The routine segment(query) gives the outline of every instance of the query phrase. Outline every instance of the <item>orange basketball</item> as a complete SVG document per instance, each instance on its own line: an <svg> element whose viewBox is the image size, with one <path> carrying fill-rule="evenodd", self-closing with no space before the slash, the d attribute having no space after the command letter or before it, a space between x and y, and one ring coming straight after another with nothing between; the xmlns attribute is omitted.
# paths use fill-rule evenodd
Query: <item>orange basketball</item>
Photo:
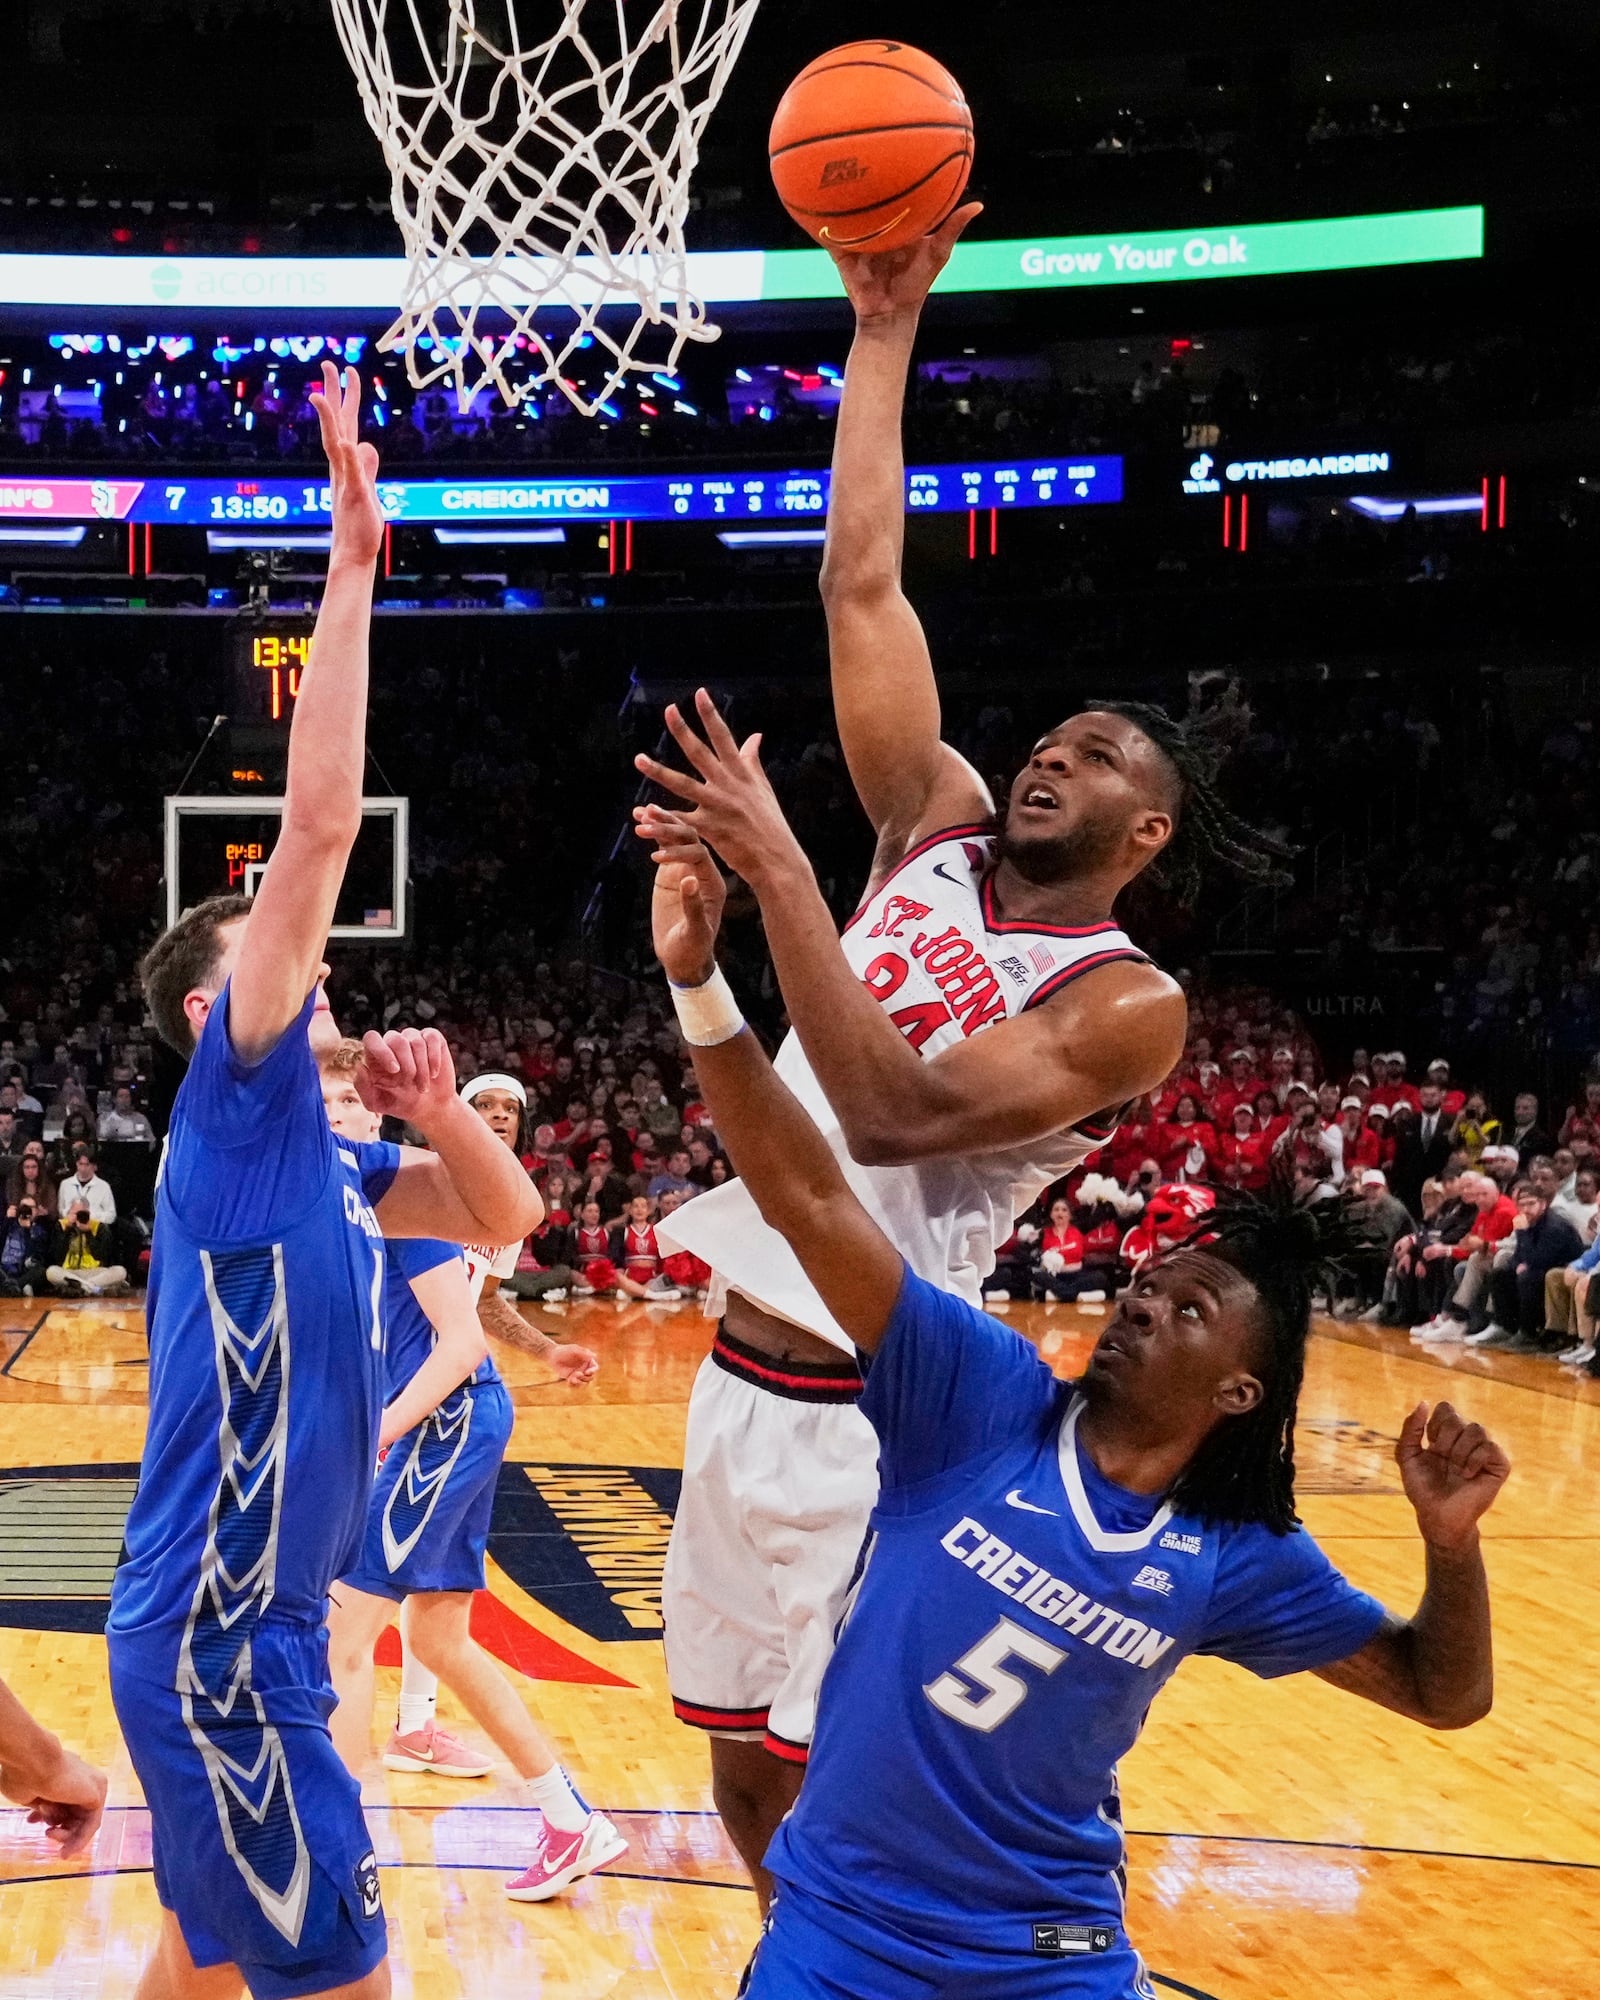
<svg viewBox="0 0 1600 2000"><path fill-rule="evenodd" d="M921 51L894 41L865 41L842 46L822 55L799 74L779 102L769 137L769 159L777 192L794 221L826 247L876 251L900 248L937 226L957 204L966 186L973 155L972 116L958 84L940 64Z"/></svg>

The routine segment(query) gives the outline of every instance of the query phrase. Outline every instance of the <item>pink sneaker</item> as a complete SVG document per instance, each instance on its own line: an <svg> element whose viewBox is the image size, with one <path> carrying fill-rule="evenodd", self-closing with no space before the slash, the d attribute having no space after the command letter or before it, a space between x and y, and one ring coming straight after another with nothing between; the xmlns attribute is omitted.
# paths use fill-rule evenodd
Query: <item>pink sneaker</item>
<svg viewBox="0 0 1600 2000"><path fill-rule="evenodd" d="M605 1815L592 1811L584 1827L567 1833L545 1825L533 1860L522 1874L505 1885L507 1897L520 1902L538 1902L552 1898L576 1880L622 1857L628 1845Z"/></svg>
<svg viewBox="0 0 1600 2000"><path fill-rule="evenodd" d="M436 1724L431 1723L425 1728L402 1736L397 1730L391 1735L383 1757L383 1765L392 1771L427 1772L435 1775L464 1779L485 1777L493 1771L493 1764L474 1754L467 1745Z"/></svg>

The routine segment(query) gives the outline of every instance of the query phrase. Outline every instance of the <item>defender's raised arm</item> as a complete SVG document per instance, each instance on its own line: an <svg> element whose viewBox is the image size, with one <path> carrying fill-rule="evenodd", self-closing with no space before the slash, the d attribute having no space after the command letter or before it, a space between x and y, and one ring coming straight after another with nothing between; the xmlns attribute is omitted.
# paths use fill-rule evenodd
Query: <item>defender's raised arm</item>
<svg viewBox="0 0 1600 2000"><path fill-rule="evenodd" d="M281 832L258 891L232 980L229 1025L233 1048L246 1063L260 1059L299 1014L319 971L338 894L361 821L368 687L369 630L376 558L385 526L376 490L377 452L359 439L360 387L355 369L340 374L331 362L323 364L324 388L311 396L319 416L332 484L332 549L310 662L303 673L291 725Z"/></svg>

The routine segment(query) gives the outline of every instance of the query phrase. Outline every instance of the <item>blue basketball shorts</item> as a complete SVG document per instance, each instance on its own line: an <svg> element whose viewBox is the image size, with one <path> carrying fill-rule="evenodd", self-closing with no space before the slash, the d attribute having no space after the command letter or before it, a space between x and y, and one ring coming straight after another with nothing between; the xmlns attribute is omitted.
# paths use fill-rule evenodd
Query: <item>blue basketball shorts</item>
<svg viewBox="0 0 1600 2000"><path fill-rule="evenodd" d="M359 1787L335 1752L325 1721L275 1722L264 1719L258 1698L243 1689L224 1708L203 1694L187 1697L121 1669L113 1646L110 1683L118 1719L150 1811L155 1883L160 1904L175 1915L196 1966L235 1964L254 2000L293 2000L356 1982L385 1957L387 1941L375 1855L361 1808Z"/></svg>
<svg viewBox="0 0 1600 2000"><path fill-rule="evenodd" d="M766 1928L742 1988L742 2000L1154 2000L1147 1974L1119 1924L1033 1924L1019 1919L1019 1938L1035 1940L1015 1953L965 1952L909 1935L859 1911L848 1910L787 1881L780 1881Z"/></svg>
<svg viewBox="0 0 1600 2000"><path fill-rule="evenodd" d="M509 1395L501 1382L465 1384L391 1448L379 1469L370 1501L363 1548L356 1568L340 1580L356 1590L397 1600L422 1592L472 1592L485 1586L485 1554L500 1466L511 1435L514 1415Z"/></svg>

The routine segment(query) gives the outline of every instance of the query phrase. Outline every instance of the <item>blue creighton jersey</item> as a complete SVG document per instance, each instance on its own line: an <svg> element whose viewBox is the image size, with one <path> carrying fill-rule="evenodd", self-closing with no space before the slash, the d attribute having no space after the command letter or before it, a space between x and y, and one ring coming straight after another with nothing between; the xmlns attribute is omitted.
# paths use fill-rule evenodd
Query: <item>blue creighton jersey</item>
<svg viewBox="0 0 1600 2000"><path fill-rule="evenodd" d="M307 1034L314 996L261 1063L246 1066L228 1040L229 991L213 1007L174 1107L159 1191L147 1312L151 1354L149 1425L139 1487L126 1524L126 1558L116 1577L107 1632L122 1671L231 1710L238 1693L254 1693L258 1712L276 1721L320 1720L326 1708L322 1631L327 1589L361 1547L384 1381L383 1242L372 1210L399 1168L397 1147L341 1140L329 1129Z"/></svg>
<svg viewBox="0 0 1600 2000"><path fill-rule="evenodd" d="M385 1241L384 1313L387 1331L386 1401L392 1401L429 1358L437 1337L412 1288L411 1280L450 1261L465 1262L460 1245L444 1241L418 1238ZM487 1356L469 1380L473 1387L501 1381L493 1359Z"/></svg>
<svg viewBox="0 0 1600 2000"><path fill-rule="evenodd" d="M823 1684L807 1782L766 1857L775 1875L871 1921L963 1955L1104 1952L1120 1934L1124 1856L1116 1765L1136 1739L1152 1700L1187 1654L1215 1653L1269 1677L1324 1665L1355 1652L1377 1632L1384 1608L1346 1582L1303 1531L1278 1538L1262 1527L1213 1527L1103 1480L1075 1436L1083 1401L1014 1332L908 1272L859 1405L880 1436L882 1488L857 1594Z"/></svg>

